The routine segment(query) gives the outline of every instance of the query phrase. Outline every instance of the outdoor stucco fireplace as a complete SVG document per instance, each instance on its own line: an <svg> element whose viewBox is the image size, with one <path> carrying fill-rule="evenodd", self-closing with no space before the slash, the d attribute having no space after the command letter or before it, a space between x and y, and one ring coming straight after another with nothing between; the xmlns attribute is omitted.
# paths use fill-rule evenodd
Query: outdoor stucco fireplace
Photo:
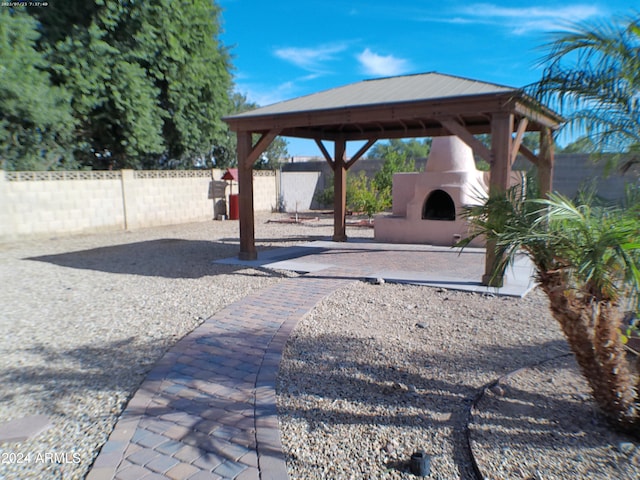
<svg viewBox="0 0 640 480"><path fill-rule="evenodd" d="M378 216L375 220L375 239L380 242L397 243L424 243L436 245L451 245L467 235L468 223L459 216L463 206L482 203L487 196L488 188L488 179L485 172L477 170L471 148L456 136L434 137L424 173L396 173L393 178L393 203L391 216ZM472 245L483 246L482 239L477 239Z"/></svg>

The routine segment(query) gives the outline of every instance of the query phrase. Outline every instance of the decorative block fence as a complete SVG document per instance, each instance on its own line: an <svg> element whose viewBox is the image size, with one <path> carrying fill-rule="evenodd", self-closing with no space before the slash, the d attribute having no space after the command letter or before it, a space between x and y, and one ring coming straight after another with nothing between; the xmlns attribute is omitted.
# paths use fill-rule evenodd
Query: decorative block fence
<svg viewBox="0 0 640 480"><path fill-rule="evenodd" d="M61 234L120 229L128 229L211 220L219 210L216 205L223 198L213 198L212 182L218 182L224 171L216 169L210 170L160 171L140 171L128 170L116 171L0 172L0 241L35 234ZM278 205L278 183L273 171L254 171L254 207L256 211L270 211ZM224 200L228 202L229 186L226 186ZM237 185L232 185L233 193L238 194Z"/></svg>
<svg viewBox="0 0 640 480"><path fill-rule="evenodd" d="M211 170L161 171L144 171L4 172L0 171L0 241L35 234L61 234L136 228L210 220L220 213L218 203L223 198L214 198L212 182L219 182L224 172L215 168ZM327 161L285 164L280 172L254 171L254 210L270 211L281 207L291 213L320 207L313 197L329 185L331 176ZM640 167L636 166L625 173L615 172L607 176L600 165L594 165L585 154L557 154L554 172L554 189L570 197L582 186L594 182L599 194L608 199L622 198L625 183L636 183L640 181ZM382 162L377 160L360 160L349 171L349 175L357 175L362 169L371 177L380 169ZM530 167L530 163L519 159L512 168L518 170ZM416 162L417 171L423 171L425 164L424 160ZM223 192L228 205L229 186ZM232 193L237 194L239 188L234 184Z"/></svg>

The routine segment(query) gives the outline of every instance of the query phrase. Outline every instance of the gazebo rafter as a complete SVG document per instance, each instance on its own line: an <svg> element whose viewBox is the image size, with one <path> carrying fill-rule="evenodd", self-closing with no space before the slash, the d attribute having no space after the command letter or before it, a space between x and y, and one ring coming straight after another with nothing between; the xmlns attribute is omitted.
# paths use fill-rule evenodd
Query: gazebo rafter
<svg viewBox="0 0 640 480"><path fill-rule="evenodd" d="M334 241L346 241L346 172L378 139L431 137L455 134L491 165L490 192L503 191L508 188L512 163L519 152L538 167L541 192L550 192L553 167L553 132L563 121L559 115L535 101L519 89L436 73L428 73L363 81L223 118L238 137L237 147L240 200L240 258L257 259L254 234L252 166L277 135L314 140L323 156L334 172ZM531 131L540 131L540 150L537 155L522 144L524 134ZM365 145L350 159L345 158L348 141L366 141ZM476 138L477 134L491 134L491 148ZM487 273L493 260L489 245L487 251ZM332 155L324 144L326 140L334 143ZM261 135L256 144L252 140L252 134Z"/></svg>

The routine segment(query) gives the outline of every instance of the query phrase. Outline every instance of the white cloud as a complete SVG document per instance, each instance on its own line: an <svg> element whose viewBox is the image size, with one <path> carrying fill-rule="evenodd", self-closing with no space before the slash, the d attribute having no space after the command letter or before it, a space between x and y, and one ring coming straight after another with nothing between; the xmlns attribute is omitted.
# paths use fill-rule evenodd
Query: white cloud
<svg viewBox="0 0 640 480"><path fill-rule="evenodd" d="M245 95L247 99L261 107L288 100L305 92L301 85L305 82L312 80L320 76L312 73L308 75L297 77L291 80L277 84L254 83L244 82L236 83L235 90Z"/></svg>
<svg viewBox="0 0 640 480"><path fill-rule="evenodd" d="M279 48L273 52L279 58L295 65L305 70L318 73L322 72L325 67L325 63L335 59L337 54L343 51L348 47L344 44L326 44L311 48L297 47L293 47Z"/></svg>
<svg viewBox="0 0 640 480"><path fill-rule="evenodd" d="M409 68L409 62L405 59L397 58L392 55L385 56L374 53L367 47L363 52L356 56L366 74L380 76L389 76L398 75L406 72Z"/></svg>
<svg viewBox="0 0 640 480"><path fill-rule="evenodd" d="M469 5L457 12L456 22L465 21L484 23L495 25L502 25L508 27L513 33L522 34L534 31L548 31L561 28L566 28L569 24L582 21L602 15L602 11L596 6L585 4L579 4L554 7L504 7L488 3L479 3Z"/></svg>
<svg viewBox="0 0 640 480"><path fill-rule="evenodd" d="M295 91L295 86L294 82L289 81L275 86L259 84L236 84L235 88L237 92L241 92L246 96L249 101L261 106L265 106L280 102L291 98Z"/></svg>

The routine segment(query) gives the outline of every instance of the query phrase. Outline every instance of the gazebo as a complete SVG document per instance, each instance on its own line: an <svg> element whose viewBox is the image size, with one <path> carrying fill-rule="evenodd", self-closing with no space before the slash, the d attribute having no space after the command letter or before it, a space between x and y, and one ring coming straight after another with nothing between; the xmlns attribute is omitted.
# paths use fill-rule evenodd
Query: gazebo
<svg viewBox="0 0 640 480"><path fill-rule="evenodd" d="M561 125L562 118L518 89L454 76L433 72L428 73L367 80L293 99L224 118L237 137L240 231L240 260L256 260L252 166L277 135L314 140L334 173L334 242L346 241L346 172L379 139L429 137L456 135L472 148L474 152L490 164L490 193L507 190L512 166L519 152L537 166L541 194L551 191L554 159L553 152L553 131ZM536 154L522 144L523 134L528 131L540 132L540 151ZM346 144L351 141L366 141L352 158L346 158ZM488 245L484 283L490 283L489 270L493 262L492 248ZM476 138L476 134L491 134L491 149ZM333 142L333 155L328 151L323 142Z"/></svg>

